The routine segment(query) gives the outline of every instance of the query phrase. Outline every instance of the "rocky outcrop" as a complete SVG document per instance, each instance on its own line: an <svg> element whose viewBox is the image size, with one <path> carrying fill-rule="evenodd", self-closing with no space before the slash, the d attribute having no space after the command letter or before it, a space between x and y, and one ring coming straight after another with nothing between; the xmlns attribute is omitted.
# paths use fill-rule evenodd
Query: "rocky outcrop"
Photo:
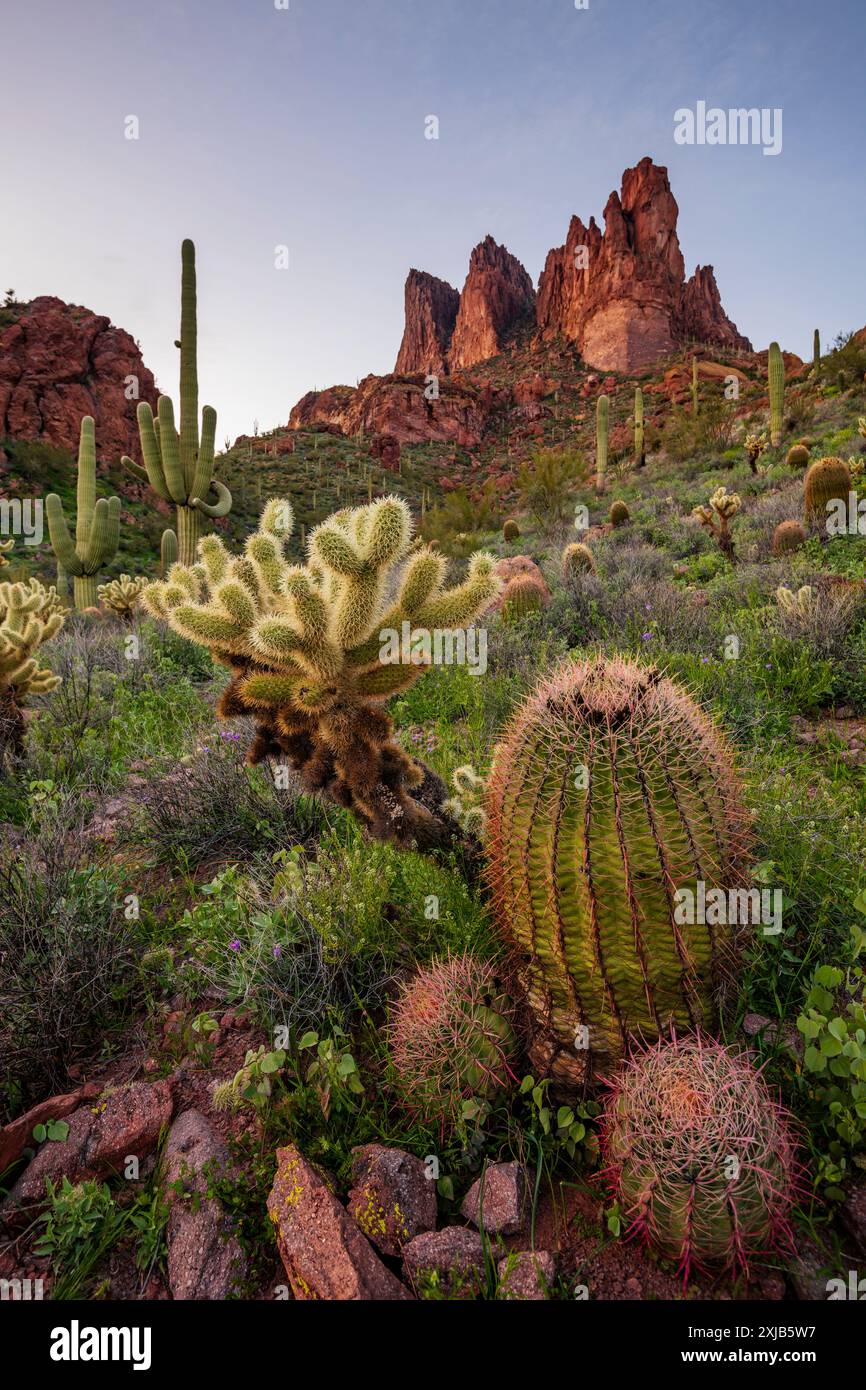
<svg viewBox="0 0 866 1390"><path fill-rule="evenodd" d="M502 351L506 335L519 324L534 307L535 297L532 281L522 265L506 248L488 236L472 252L468 275L460 297L460 305L448 359L451 370L466 368L495 356Z"/></svg>
<svg viewBox="0 0 866 1390"><path fill-rule="evenodd" d="M152 373L144 366L139 348L131 336L104 316L44 295L31 301L17 319L0 333L0 435L22 440L40 440L77 452L81 417L89 414L95 418L97 455L100 460L118 460L123 453L139 458L136 410L139 399L156 406L157 393Z"/></svg>
<svg viewBox="0 0 866 1390"><path fill-rule="evenodd" d="M288 428L326 429L352 436L360 431L373 436L390 436L399 444L427 441L452 442L467 449L479 443L495 399L463 379L442 377L436 395L431 395L422 375L415 379L369 376L361 381L357 388L339 386L308 394L292 409Z"/></svg>
<svg viewBox="0 0 866 1390"><path fill-rule="evenodd" d="M677 231L678 207L671 190L666 169L646 158L623 174L621 193L612 192L604 212L604 233L591 218L588 227L573 216L565 245L550 252L540 279L537 306L538 329L542 339L562 337L575 342L587 363L602 370L626 372L637 370L674 351L685 336L749 349L750 343L739 334L722 309L711 266L698 269L687 285Z"/></svg>
<svg viewBox="0 0 866 1390"><path fill-rule="evenodd" d="M395 373L404 375L444 373L460 304L460 294L452 285L430 274L412 269L407 278L405 288L405 324L403 337L395 366Z"/></svg>

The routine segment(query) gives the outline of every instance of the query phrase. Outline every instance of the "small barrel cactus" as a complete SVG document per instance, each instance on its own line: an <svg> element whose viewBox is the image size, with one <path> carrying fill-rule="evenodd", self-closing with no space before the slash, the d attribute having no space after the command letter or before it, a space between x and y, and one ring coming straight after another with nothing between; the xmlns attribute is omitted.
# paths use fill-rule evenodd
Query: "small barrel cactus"
<svg viewBox="0 0 866 1390"><path fill-rule="evenodd" d="M803 545L806 538L804 529L797 519L789 519L780 523L776 528L773 536L772 547L773 554L777 556L794 551Z"/></svg>
<svg viewBox="0 0 866 1390"><path fill-rule="evenodd" d="M804 483L805 514L807 522L814 524L826 523L828 504L839 499L847 504L851 486L851 475L847 464L841 458L829 456L821 458L811 464L806 473Z"/></svg>
<svg viewBox="0 0 866 1390"><path fill-rule="evenodd" d="M660 1042L627 1062L608 1097L601 1138L606 1180L629 1235L640 1238L676 1265L686 1282L693 1271L749 1276L750 1260L791 1250L788 1217L800 1182L794 1143L787 1116L772 1098L763 1079L748 1058L702 1036Z"/></svg>
<svg viewBox="0 0 866 1390"><path fill-rule="evenodd" d="M518 620L531 613L538 612L547 604L549 598L547 587L544 583L531 574L518 574L508 582L503 596L502 611L503 616L507 621Z"/></svg>
<svg viewBox="0 0 866 1390"><path fill-rule="evenodd" d="M509 543L520 537L520 529L516 520L510 518L505 521L503 528L503 537L505 541Z"/></svg>
<svg viewBox="0 0 866 1390"><path fill-rule="evenodd" d="M677 890L696 891L696 882L731 890L744 882L748 821L730 755L719 732L686 692L652 668L619 658L565 663L524 701L498 744L488 785L487 875L497 926L515 950L515 966L533 1016L532 1069L572 1088L612 1072L624 1054L631 1035L655 1039L670 1028L711 1027L738 954L741 927L681 921Z"/></svg>
<svg viewBox="0 0 866 1390"><path fill-rule="evenodd" d="M615 500L610 506L608 518L610 524L616 528L627 524L630 519L630 514L626 503L620 500Z"/></svg>
<svg viewBox="0 0 866 1390"><path fill-rule="evenodd" d="M786 462L790 467L804 468L808 466L810 459L809 449L801 443L792 446L788 451L786 458Z"/></svg>
<svg viewBox="0 0 866 1390"><path fill-rule="evenodd" d="M583 543L577 542L567 545L563 551L561 559L561 569L563 581L567 581L588 573L594 573L596 569L595 559L590 548Z"/></svg>
<svg viewBox="0 0 866 1390"><path fill-rule="evenodd" d="M399 1091L411 1108L448 1131L460 1125L463 1102L476 1095L492 1100L505 1093L515 1079L511 1068L517 1051L510 1001L502 994L492 965L465 954L435 961L417 972L403 989L390 1025L390 1054Z"/></svg>

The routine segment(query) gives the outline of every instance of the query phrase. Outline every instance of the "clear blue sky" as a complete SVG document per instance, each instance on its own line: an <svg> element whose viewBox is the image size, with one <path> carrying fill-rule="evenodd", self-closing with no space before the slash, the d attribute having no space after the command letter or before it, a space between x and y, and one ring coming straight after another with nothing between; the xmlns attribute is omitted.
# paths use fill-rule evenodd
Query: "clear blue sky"
<svg viewBox="0 0 866 1390"><path fill-rule="evenodd" d="M599 216L623 169L647 154L668 167L680 210L680 237L689 274L697 261L714 264L726 310L759 347L775 336L789 349L808 354L815 325L825 339L866 322L863 54L866 49L866 2L857 0L594 0L582 12L569 0L290 0L287 11L266 0L3 0L0 29L3 75L0 115L0 279L23 299L49 292L106 314L137 337L162 389L176 394L180 240L191 235L198 247L200 373L203 397L219 410L218 438L283 422L303 391L392 369L402 330L403 281L412 265L462 285L471 247L489 231L521 259L536 281L548 249L563 242L571 213ZM701 100L710 105L783 108L783 150L773 159L756 148L675 145L673 111ZM441 123L438 142L424 139L424 120L434 113ZM124 119L133 114L141 121L138 141L124 139ZM274 247L289 246L290 269L274 269Z"/></svg>

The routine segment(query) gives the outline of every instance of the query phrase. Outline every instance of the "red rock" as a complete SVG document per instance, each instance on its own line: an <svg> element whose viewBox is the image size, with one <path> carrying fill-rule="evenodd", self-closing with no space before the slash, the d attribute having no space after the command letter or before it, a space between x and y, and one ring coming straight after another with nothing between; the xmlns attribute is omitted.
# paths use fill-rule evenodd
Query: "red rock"
<svg viewBox="0 0 866 1390"><path fill-rule="evenodd" d="M548 1299L556 1274L556 1257L549 1251L520 1251L504 1256L498 1263L499 1284L498 1295L500 1299L518 1301L543 1301Z"/></svg>
<svg viewBox="0 0 866 1390"><path fill-rule="evenodd" d="M471 1299L483 1288L486 1276L484 1253L481 1237L478 1232L462 1227L448 1227L442 1230L418 1235L403 1248L404 1271L416 1292L421 1292L427 1279L433 1278L443 1292L459 1297Z"/></svg>
<svg viewBox="0 0 866 1390"><path fill-rule="evenodd" d="M331 1191L320 1173L306 1161L294 1145L277 1150L277 1170L267 1206L276 1231L278 1248L295 1297L304 1300L407 1300L412 1295L383 1264L368 1241Z"/></svg>
<svg viewBox="0 0 866 1390"><path fill-rule="evenodd" d="M353 1184L349 1194L348 1210L364 1233L385 1255L398 1256L406 1243L417 1235L435 1228L437 1213L436 1184L426 1176L424 1163L421 1159L401 1150L373 1143L353 1150L352 1170Z"/></svg>
<svg viewBox="0 0 866 1390"><path fill-rule="evenodd" d="M478 1228L492 1234L510 1235L519 1233L524 1227L526 1212L527 1188L525 1171L518 1161L489 1164L481 1176L472 1185L461 1206L461 1214Z"/></svg>
<svg viewBox="0 0 866 1390"><path fill-rule="evenodd" d="M405 324L403 337L394 370L397 375L430 374L445 374L446 363L460 304L460 293L449 284L427 273L411 269L407 278L405 288Z"/></svg>
<svg viewBox="0 0 866 1390"><path fill-rule="evenodd" d="M246 1257L219 1201L207 1195L210 1179L231 1169L228 1149L214 1134L204 1117L197 1111L189 1110L178 1117L172 1125L167 1138L163 1160L162 1187L170 1212L167 1230L168 1259L167 1268L169 1285L174 1300L223 1300L235 1292L246 1271Z"/></svg>
<svg viewBox="0 0 866 1390"><path fill-rule="evenodd" d="M534 307L535 295L531 279L519 261L489 235L472 252L468 275L462 292L448 360L452 369L470 366L499 354L503 348L505 335Z"/></svg>
<svg viewBox="0 0 866 1390"><path fill-rule="evenodd" d="M672 194L666 170L647 157L623 175L621 194L611 193L604 215L604 234L591 217L589 227L573 216L565 245L550 252L538 285L537 320L541 339L563 337L576 343L585 360L599 370L631 372L673 351L692 326L700 328L703 339L746 348L751 347L722 312L711 268L699 269L687 286L677 232L678 207Z"/></svg>
<svg viewBox="0 0 866 1390"><path fill-rule="evenodd" d="M122 1170L127 1156L134 1156L141 1161L156 1147L161 1130L170 1122L173 1105L170 1087L165 1080L154 1083L137 1083L103 1094L100 1098L78 1108L69 1118L69 1133L65 1142L46 1142L15 1184L6 1202L11 1206L45 1197L44 1181L47 1176L56 1182L65 1175L74 1183L90 1179L102 1180Z"/></svg>
<svg viewBox="0 0 866 1390"><path fill-rule="evenodd" d="M16 321L0 333L0 434L23 440L42 440L77 453L81 418L88 413L95 418L97 458L116 461L123 453L139 458L136 408L140 399L156 406L157 393L152 373L144 366L138 346L127 332L114 327L108 318L50 296L35 298ZM127 400L125 393L129 376L138 379L138 396Z"/></svg>
<svg viewBox="0 0 866 1390"><path fill-rule="evenodd" d="M355 388L341 386L317 393L309 393L292 409L288 427L295 429L327 426L347 436L362 431L369 435L388 434L401 444L428 441L453 442L463 447L472 447L481 441L489 413L481 403L477 387L446 377L440 382L438 399L427 398L423 376L412 382L401 378L368 376Z"/></svg>
<svg viewBox="0 0 866 1390"><path fill-rule="evenodd" d="M395 472L399 471L401 454L401 448L399 440L393 434L377 434L372 440L370 450L371 457L378 459L384 469Z"/></svg>
<svg viewBox="0 0 866 1390"><path fill-rule="evenodd" d="M33 1131L37 1125L64 1118L75 1110L84 1098L98 1094L99 1087L91 1083L70 1093L49 1097L0 1129L0 1174L5 1172L20 1159L25 1149L34 1144Z"/></svg>

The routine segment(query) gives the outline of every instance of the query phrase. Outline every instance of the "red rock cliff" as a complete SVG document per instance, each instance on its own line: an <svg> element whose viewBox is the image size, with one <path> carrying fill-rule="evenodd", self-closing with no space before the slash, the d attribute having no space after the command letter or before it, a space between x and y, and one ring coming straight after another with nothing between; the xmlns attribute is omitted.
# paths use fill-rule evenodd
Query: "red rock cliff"
<svg viewBox="0 0 866 1390"><path fill-rule="evenodd" d="M521 263L503 247L489 236L472 251L468 275L460 297L460 305L449 356L449 364L452 370L468 367L497 355L502 349L505 334L533 309L535 297L532 281Z"/></svg>
<svg viewBox="0 0 866 1390"><path fill-rule="evenodd" d="M432 275L412 269L407 278L405 288L405 325L403 338L395 366L395 373L402 376L423 373L440 374L444 372L460 304L460 294L452 285Z"/></svg>

